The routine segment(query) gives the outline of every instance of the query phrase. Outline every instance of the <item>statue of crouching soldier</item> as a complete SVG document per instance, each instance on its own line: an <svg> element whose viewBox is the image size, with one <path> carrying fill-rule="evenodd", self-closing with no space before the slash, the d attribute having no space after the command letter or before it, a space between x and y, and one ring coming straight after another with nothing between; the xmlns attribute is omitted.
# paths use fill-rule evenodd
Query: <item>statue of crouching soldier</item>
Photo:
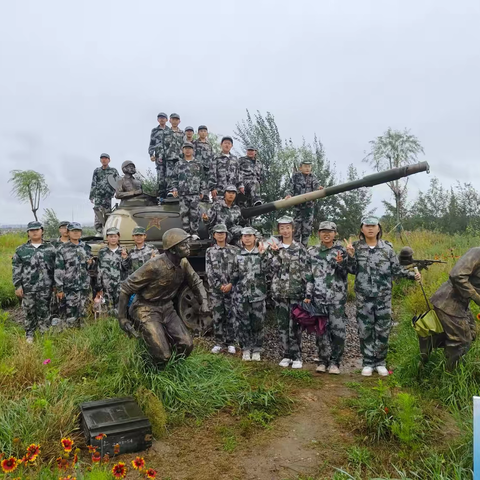
<svg viewBox="0 0 480 480"><path fill-rule="evenodd" d="M136 173L136 168L135 164L131 161L128 160L122 163L122 171L124 174L124 176L116 182L116 190L115 197L118 199L126 199L134 197L142 194L142 182L134 177Z"/></svg>
<svg viewBox="0 0 480 480"><path fill-rule="evenodd" d="M173 350L186 357L193 351L193 340L187 328L174 309L173 301L185 279L200 305L200 313L207 314L209 311L206 292L201 279L193 269L186 257L190 255L189 236L183 229L173 228L164 233L162 238L164 253L151 259L122 282L119 303L119 322L121 327L127 334L136 336L136 330L141 334L153 359L157 363L167 362L170 358ZM132 294L136 295L129 312L134 324L127 318L128 302Z"/></svg>

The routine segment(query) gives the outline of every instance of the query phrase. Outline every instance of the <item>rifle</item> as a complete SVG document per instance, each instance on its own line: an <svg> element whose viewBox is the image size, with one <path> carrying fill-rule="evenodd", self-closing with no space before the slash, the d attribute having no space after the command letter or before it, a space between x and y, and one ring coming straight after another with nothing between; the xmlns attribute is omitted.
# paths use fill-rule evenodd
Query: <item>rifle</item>
<svg viewBox="0 0 480 480"><path fill-rule="evenodd" d="M408 265L412 265L412 264L420 270L428 270L428 267L435 263L441 263L446 264L447 262L439 260L421 259L423 260L415 259L413 258L414 250L410 247L407 246L402 248L398 257L400 264L404 266Z"/></svg>

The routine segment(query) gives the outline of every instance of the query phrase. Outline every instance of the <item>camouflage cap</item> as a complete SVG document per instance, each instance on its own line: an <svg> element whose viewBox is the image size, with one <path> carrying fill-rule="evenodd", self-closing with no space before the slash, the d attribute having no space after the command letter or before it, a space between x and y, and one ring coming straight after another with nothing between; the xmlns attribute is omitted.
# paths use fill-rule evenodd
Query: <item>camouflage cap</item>
<svg viewBox="0 0 480 480"><path fill-rule="evenodd" d="M283 216L277 220L277 224L292 224L294 223L294 219L292 217L288 216Z"/></svg>
<svg viewBox="0 0 480 480"><path fill-rule="evenodd" d="M300 163L300 165L311 165L314 163L310 160L301 160Z"/></svg>
<svg viewBox="0 0 480 480"><path fill-rule="evenodd" d="M134 228L132 232L132 235L145 235L146 233L146 229L144 227L138 226Z"/></svg>
<svg viewBox="0 0 480 480"><path fill-rule="evenodd" d="M204 129L208 131L208 129L206 125L201 125L198 127L198 131Z"/></svg>
<svg viewBox="0 0 480 480"><path fill-rule="evenodd" d="M179 114L175 113L171 113L170 116L171 120L173 118L177 119L181 119L180 118Z"/></svg>
<svg viewBox="0 0 480 480"><path fill-rule="evenodd" d="M66 226L69 226L67 225L71 222L67 221L60 221L58 227L58 228Z"/></svg>
<svg viewBox="0 0 480 480"><path fill-rule="evenodd" d="M252 145L248 145L246 150L252 150L257 151L257 148Z"/></svg>
<svg viewBox="0 0 480 480"><path fill-rule="evenodd" d="M135 166L134 162L130 160L127 160L123 162L121 166L122 170L127 166L131 164Z"/></svg>
<svg viewBox="0 0 480 480"><path fill-rule="evenodd" d="M361 225L377 225L380 223L378 218L374 216L369 216L364 218L363 218L361 223L363 224Z"/></svg>
<svg viewBox="0 0 480 480"><path fill-rule="evenodd" d="M74 230L82 230L82 225L78 222L72 222L68 224L67 228L69 231Z"/></svg>
<svg viewBox="0 0 480 480"><path fill-rule="evenodd" d="M31 230L43 229L43 226L41 222L35 221L31 221L33 222L29 222L27 226L27 232Z"/></svg>
<svg viewBox="0 0 480 480"><path fill-rule="evenodd" d="M191 142L184 142L184 143L182 147L183 148L192 148L193 150L194 146Z"/></svg>
<svg viewBox="0 0 480 480"><path fill-rule="evenodd" d="M194 128L191 126L187 126L184 130L185 132L188 131L194 131Z"/></svg>
<svg viewBox="0 0 480 480"><path fill-rule="evenodd" d="M168 115L166 113L162 112L161 112L157 115L157 119L162 117L164 118L168 118Z"/></svg>
<svg viewBox="0 0 480 480"><path fill-rule="evenodd" d="M101 153L100 158L106 158L110 159L110 158L109 154L105 153Z"/></svg>
<svg viewBox="0 0 480 480"><path fill-rule="evenodd" d="M236 186L232 184L233 185L228 185L225 189L226 192L233 192L238 193L237 187Z"/></svg>
<svg viewBox="0 0 480 480"><path fill-rule="evenodd" d="M326 230L337 231L337 227L335 223L330 221L324 221L320 223L319 226L318 230Z"/></svg>
<svg viewBox="0 0 480 480"><path fill-rule="evenodd" d="M220 143L224 143L223 142L228 140L229 141L233 144L233 138L230 136L226 136L222 137L222 138Z"/></svg>
<svg viewBox="0 0 480 480"><path fill-rule="evenodd" d="M213 233L228 233L228 230L225 224L217 224L213 229Z"/></svg>
<svg viewBox="0 0 480 480"><path fill-rule="evenodd" d="M106 230L106 235L110 235L114 234L119 235L119 229L115 227L111 227Z"/></svg>
<svg viewBox="0 0 480 480"><path fill-rule="evenodd" d="M256 235L257 233L257 231L252 227L245 227L240 231L241 235Z"/></svg>

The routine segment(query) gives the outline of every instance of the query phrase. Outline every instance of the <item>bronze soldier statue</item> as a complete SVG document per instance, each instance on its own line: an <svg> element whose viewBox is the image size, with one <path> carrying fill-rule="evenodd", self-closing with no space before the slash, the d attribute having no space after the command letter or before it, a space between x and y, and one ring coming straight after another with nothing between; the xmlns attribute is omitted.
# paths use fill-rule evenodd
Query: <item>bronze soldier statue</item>
<svg viewBox="0 0 480 480"><path fill-rule="evenodd" d="M209 311L206 292L202 281L190 264L187 258L190 253L189 236L183 229L173 228L164 233L162 238L164 253L154 257L133 273L122 283L119 304L119 322L121 327L127 334L136 336L136 331L140 332L154 361L158 363L167 362L172 354L172 349L186 357L193 351L193 340L187 328L174 309L173 301L185 279L193 292L200 306L200 312L205 314ZM136 295L129 312L133 321L133 325L127 315L129 297Z"/></svg>
<svg viewBox="0 0 480 480"><path fill-rule="evenodd" d="M117 181L117 184L115 196L118 199L124 199L143 194L142 187L142 182L134 177L136 170L135 164L131 161L128 160L122 163L122 170L124 174L122 178Z"/></svg>
<svg viewBox="0 0 480 480"><path fill-rule="evenodd" d="M449 280L441 285L430 299L438 318L444 329L444 333L435 333L427 337L419 337L422 360L426 361L433 348L444 348L447 369L451 370L455 368L462 356L466 354L476 337L476 326L475 321L469 308L470 299L480 306L480 246L471 249L459 259L449 274Z"/></svg>

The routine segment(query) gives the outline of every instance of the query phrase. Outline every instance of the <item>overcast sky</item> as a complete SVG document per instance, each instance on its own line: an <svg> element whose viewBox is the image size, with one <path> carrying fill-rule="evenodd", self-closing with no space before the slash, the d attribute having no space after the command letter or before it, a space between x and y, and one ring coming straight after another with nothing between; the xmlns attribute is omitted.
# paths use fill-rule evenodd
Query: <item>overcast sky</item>
<svg viewBox="0 0 480 480"><path fill-rule="evenodd" d="M99 153L108 151L117 170L125 159L133 160L141 171L151 166L147 151L150 131L155 125L158 111L180 113L182 127L206 123L211 131L223 134L232 133L236 123L245 116L245 109L273 112L282 136L298 142L319 135L330 161L335 162L338 173L344 175L348 164L354 162L360 170L369 170L361 161L369 141L389 128L409 128L422 142L433 173L446 185L467 180L480 189L480 2L476 0L376 0L299 0L295 2L282 0L127 1L85 0L76 3L63 0L3 1L0 10L0 107L0 156L3 173L0 180L0 224L25 223L33 218L28 206L17 202L10 194L9 171L13 169L33 169L45 174L52 193L41 206L54 208L59 217L93 224L93 213L88 198L92 172L99 164ZM423 173L411 179L411 191L428 185L429 177ZM372 189L375 206L390 195L385 186Z"/></svg>

